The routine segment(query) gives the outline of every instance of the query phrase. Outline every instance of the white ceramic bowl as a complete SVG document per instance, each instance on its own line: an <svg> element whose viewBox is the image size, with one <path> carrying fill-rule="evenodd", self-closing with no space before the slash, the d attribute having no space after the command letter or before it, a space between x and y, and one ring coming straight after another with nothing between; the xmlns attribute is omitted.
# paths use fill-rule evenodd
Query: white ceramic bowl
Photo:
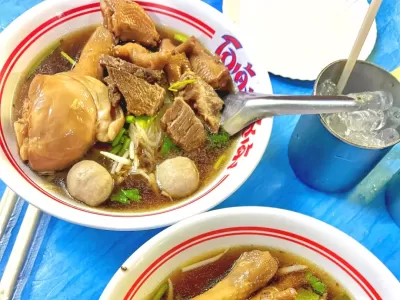
<svg viewBox="0 0 400 300"><path fill-rule="evenodd" d="M1 111L0 142L1 146L0 157L0 172L2 180L13 190L33 205L50 214L68 221L92 227L117 230L133 230L153 228L168 225L190 216L207 210L217 205L230 195L248 178L259 162L267 146L272 128L272 119L266 119L256 124L244 133L225 170L204 189L185 201L164 209L146 213L108 212L83 205L45 187L45 182L24 164L19 157L13 129L12 109L14 92L21 76L31 62L42 50L65 34L93 24L99 24L102 20L99 2L94 0L59 0L55 1L44 1L22 15L0 34L0 97ZM138 1L156 22L197 37L204 43L207 48L220 54L231 73L240 90L255 90L259 92L271 93L271 85L267 72L260 70L250 59L249 51L245 49L231 30L232 25L222 14L201 1L171 0L151 0L147 1Z"/></svg>
<svg viewBox="0 0 400 300"><path fill-rule="evenodd" d="M116 300L142 299L151 292L176 268L193 258L207 252L234 246L255 245L271 247L293 253L312 261L338 281L355 299L360 300L376 299L393 300L399 299L400 284L387 268L372 254L355 240L331 226L310 217L280 209L256 207L239 207L218 210L201 214L174 225L155 236L136 251L123 265L125 270L119 269L110 282L101 296L101 300L111 299Z"/></svg>

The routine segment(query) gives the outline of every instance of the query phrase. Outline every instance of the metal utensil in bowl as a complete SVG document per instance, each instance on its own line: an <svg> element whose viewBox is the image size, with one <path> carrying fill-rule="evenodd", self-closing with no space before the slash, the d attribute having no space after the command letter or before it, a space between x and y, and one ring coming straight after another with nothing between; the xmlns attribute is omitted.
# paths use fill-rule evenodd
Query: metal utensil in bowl
<svg viewBox="0 0 400 300"><path fill-rule="evenodd" d="M225 131L231 135L235 134L250 124L258 120L266 117L282 115L309 114L348 112L358 110L362 105L354 98L346 96L312 96L270 95L251 93L247 93L239 92L239 93L227 95L224 99L225 106L222 115L221 125Z"/></svg>

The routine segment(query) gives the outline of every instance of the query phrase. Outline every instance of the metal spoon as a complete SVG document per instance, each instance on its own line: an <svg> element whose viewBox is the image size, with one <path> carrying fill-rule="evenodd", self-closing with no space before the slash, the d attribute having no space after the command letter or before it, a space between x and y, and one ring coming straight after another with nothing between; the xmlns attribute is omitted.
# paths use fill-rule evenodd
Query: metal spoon
<svg viewBox="0 0 400 300"><path fill-rule="evenodd" d="M268 95L253 93L247 93L239 92L239 93L227 95L224 99L225 106L222 114L221 125L224 130L231 135L233 135L252 123L258 120L266 117L284 115L307 114L335 113L342 112L349 112L359 110L361 105L355 98L344 96L300 96L278 95Z"/></svg>

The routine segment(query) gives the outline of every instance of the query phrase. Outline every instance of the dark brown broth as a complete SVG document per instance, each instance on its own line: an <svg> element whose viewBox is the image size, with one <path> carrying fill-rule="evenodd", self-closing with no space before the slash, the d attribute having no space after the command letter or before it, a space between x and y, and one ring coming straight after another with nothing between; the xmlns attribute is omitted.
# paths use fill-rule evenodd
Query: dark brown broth
<svg viewBox="0 0 400 300"><path fill-rule="evenodd" d="M174 291L174 299L181 299L183 300L190 299L203 293L212 287L226 276L232 267L235 261L239 258L242 253L256 249L264 251L269 251L271 255L278 259L280 268L296 264L307 265L312 273L328 285L328 300L333 299L336 295L350 294L333 278L329 274L306 259L295 255L291 253L276 249L257 246L242 246L229 249L227 253L222 256L218 261L188 272L182 273L181 268L209 258L225 251L222 249L204 254L191 260L171 273L169 277L173 283ZM157 292L157 288L152 295ZM268 284L271 284L275 281L272 281ZM165 280L161 285L165 284Z"/></svg>
<svg viewBox="0 0 400 300"><path fill-rule="evenodd" d="M36 70L28 77L21 81L19 88L15 95L15 119L21 116L22 103L27 99L28 91L32 80L36 74L54 74L71 70L71 64L60 55L62 50L77 62L84 46L97 26L91 26L67 35L60 40L60 46L56 49L42 61ZM113 211L124 211L129 210L138 212L159 209L163 208L172 204L171 199L163 195L154 193L145 180L139 176L130 176L122 184L115 187L114 192L117 192L120 188L127 189L139 188L142 197L142 201L138 203L132 202L130 205L122 204L118 202L106 201L100 208ZM195 162L200 174L200 185L199 190L205 188L220 172L228 164L228 159L223 162L217 170L213 170L213 165L220 156L226 154L226 159L230 157L237 139L232 138L229 145L221 149L219 148L214 149L204 148L189 154L178 151L172 152L166 157L159 155L157 159L157 165L168 158L172 158L181 155L191 158ZM112 165L111 161L100 154L100 150L108 151L112 150L110 144L98 143L90 149L83 159L95 160L110 171ZM46 178L49 182L55 184L49 188L65 194L69 196L66 186L66 177L69 170L64 170ZM178 32L165 27L160 26L158 29L162 38L169 38L173 40L174 34ZM27 75L32 68L49 49L54 49L54 45L52 45L34 60L31 67L27 68ZM174 199L173 203L175 204L186 199Z"/></svg>

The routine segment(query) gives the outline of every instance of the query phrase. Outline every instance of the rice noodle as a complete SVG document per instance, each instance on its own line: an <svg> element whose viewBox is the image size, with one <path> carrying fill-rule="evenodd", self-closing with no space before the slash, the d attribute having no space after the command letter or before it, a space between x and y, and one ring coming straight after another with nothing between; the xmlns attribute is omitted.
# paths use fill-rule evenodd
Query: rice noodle
<svg viewBox="0 0 400 300"><path fill-rule="evenodd" d="M305 265L294 265L286 267L285 267L278 269L277 274L277 276L281 276L286 275L291 273L303 271L308 269L309 268Z"/></svg>
<svg viewBox="0 0 400 300"><path fill-rule="evenodd" d="M174 290L172 282L170 278L168 280L168 291L167 300L173 300Z"/></svg>
<svg viewBox="0 0 400 300"><path fill-rule="evenodd" d="M117 173L120 172L123 166L123 165L122 163L118 163L118 167L117 165L115 172ZM129 155L129 151L126 151L122 157L125 158L127 158Z"/></svg>
<svg viewBox="0 0 400 300"><path fill-rule="evenodd" d="M111 170L111 174L115 174L116 170L117 167L119 163L115 161L112 166Z"/></svg>
<svg viewBox="0 0 400 300"><path fill-rule="evenodd" d="M207 259L193 264L185 267L181 269L182 273L183 273L194 270L207 265L213 263L217 261L225 255L229 249L229 248L222 253L213 257Z"/></svg>
<svg viewBox="0 0 400 300"><path fill-rule="evenodd" d="M135 156L135 150L134 141L131 141L129 147L129 155L131 160L133 160Z"/></svg>
<svg viewBox="0 0 400 300"><path fill-rule="evenodd" d="M100 155L101 154L115 161L124 165L131 165L131 161L129 159L118 156L108 152L102 151L100 151Z"/></svg>

